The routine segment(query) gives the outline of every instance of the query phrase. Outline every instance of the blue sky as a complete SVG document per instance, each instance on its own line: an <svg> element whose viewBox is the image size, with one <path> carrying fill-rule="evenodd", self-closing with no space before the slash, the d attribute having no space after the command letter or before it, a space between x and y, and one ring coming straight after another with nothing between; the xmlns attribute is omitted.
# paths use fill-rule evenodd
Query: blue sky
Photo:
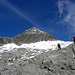
<svg viewBox="0 0 75 75"><path fill-rule="evenodd" d="M36 27L50 34L51 34L57 38L61 40L70 40L71 42L72 38L73 34L74 36L75 30L75 1L73 0L0 0L0 36L6 36L13 37L18 34L21 33L26 30L32 27Z"/></svg>

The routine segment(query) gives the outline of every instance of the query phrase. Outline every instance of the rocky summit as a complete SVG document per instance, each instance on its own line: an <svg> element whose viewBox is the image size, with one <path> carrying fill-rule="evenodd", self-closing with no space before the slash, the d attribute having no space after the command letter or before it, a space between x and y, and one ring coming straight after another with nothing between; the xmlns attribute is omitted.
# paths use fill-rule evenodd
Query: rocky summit
<svg viewBox="0 0 75 75"><path fill-rule="evenodd" d="M46 41L51 40L55 40L57 39L53 36L45 32L40 30L35 27L33 27L29 29L18 35L13 38L15 40L13 41L24 43L29 43L41 41Z"/></svg>

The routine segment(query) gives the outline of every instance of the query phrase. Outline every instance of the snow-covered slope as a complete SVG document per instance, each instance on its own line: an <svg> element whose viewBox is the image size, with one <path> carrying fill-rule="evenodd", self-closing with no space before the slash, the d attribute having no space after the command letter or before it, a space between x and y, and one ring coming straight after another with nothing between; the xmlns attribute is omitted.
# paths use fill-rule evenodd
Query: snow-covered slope
<svg viewBox="0 0 75 75"><path fill-rule="evenodd" d="M43 41L34 43L26 44L24 43L20 45L17 45L13 43L9 44L6 44L2 46L0 46L0 75L25 75L25 74L28 75L75 75L75 59L73 59L73 51L72 53L73 46L75 50L75 45L73 44L71 43L73 42L67 41L63 41L57 40L59 41ZM59 52L57 49L57 44L60 43L62 48ZM73 45L70 45L71 44ZM66 47L67 46L69 47Z"/></svg>
<svg viewBox="0 0 75 75"><path fill-rule="evenodd" d="M73 43L69 41L62 41L58 40L56 41L43 41L34 43L26 44L24 43L20 45L19 46L13 43L9 44L6 44L2 46L0 46L0 53L6 53L4 52L9 53L9 52L15 54L17 55L15 56L20 56L19 60L24 60L32 58L42 53L47 52L51 50L58 50L57 45L59 42L61 46L61 48L64 48L69 45ZM14 58L15 58L15 57L14 56Z"/></svg>
<svg viewBox="0 0 75 75"><path fill-rule="evenodd" d="M9 51L16 50L20 48L31 49L33 50L36 49L42 50L40 49L47 50L52 49L53 50L57 50L57 44L60 43L61 47L62 48L63 48L71 44L73 42L67 41L62 41L59 40L55 41L43 41L34 43L26 44L25 43L19 46L13 43L9 44L6 44L2 46L0 46L0 52Z"/></svg>

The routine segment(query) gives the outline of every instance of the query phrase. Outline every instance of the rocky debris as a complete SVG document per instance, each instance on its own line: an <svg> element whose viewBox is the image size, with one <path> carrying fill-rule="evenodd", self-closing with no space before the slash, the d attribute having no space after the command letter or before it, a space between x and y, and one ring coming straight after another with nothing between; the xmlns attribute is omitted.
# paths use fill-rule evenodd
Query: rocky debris
<svg viewBox="0 0 75 75"><path fill-rule="evenodd" d="M12 52L6 52L0 53L0 75L75 75L75 59L73 57L74 54L72 49L74 49L75 51L75 45L72 44L65 48L63 48L60 50L49 50L48 52L44 52L34 57L28 59L25 57L24 59L23 56L24 55L27 53L28 57L31 53L32 52L28 53L26 52L29 50L23 49L21 48L16 51Z"/></svg>

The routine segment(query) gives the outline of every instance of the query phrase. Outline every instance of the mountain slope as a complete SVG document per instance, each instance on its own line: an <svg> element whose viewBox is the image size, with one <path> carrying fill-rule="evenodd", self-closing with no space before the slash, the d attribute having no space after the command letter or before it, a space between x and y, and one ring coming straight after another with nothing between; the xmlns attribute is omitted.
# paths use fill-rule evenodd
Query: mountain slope
<svg viewBox="0 0 75 75"><path fill-rule="evenodd" d="M75 50L75 46L71 43L73 42L58 41L60 40L56 41L43 41L35 43L27 44L23 44L20 46L19 46L15 44L6 44L2 46L0 46L0 72L1 75L74 75L75 73L75 59L73 57L73 53L72 48L74 48ZM58 51L56 47L57 47L57 43L60 43L62 48L62 49ZM42 42L42 46L41 44ZM73 45L70 45L71 44Z"/></svg>
<svg viewBox="0 0 75 75"><path fill-rule="evenodd" d="M41 50L45 50L46 51L50 49L53 50L57 49L56 50L58 49L57 46L59 42L61 46L61 48L65 48L66 47L73 42L67 41L63 41L57 40L55 41L42 41L34 43L27 44L23 43L21 45L17 45L13 43L6 44L2 46L0 46L0 52L9 51L17 50L18 49L23 49L21 48L25 49L23 48L28 49L30 49L34 51L35 48L37 51L37 49L41 51Z"/></svg>
<svg viewBox="0 0 75 75"><path fill-rule="evenodd" d="M8 37L0 37L0 45L3 44L11 43L12 41L11 42L12 39Z"/></svg>

